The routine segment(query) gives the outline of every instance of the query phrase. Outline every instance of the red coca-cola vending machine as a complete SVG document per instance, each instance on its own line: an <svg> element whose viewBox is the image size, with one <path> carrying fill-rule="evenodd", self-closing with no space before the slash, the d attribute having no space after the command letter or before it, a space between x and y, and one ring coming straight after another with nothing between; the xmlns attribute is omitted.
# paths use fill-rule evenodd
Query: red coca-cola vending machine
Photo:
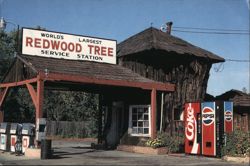
<svg viewBox="0 0 250 166"><path fill-rule="evenodd" d="M185 153L192 154L200 154L201 132L201 127L200 120L201 116L200 107L200 103L198 102L194 102L192 103L186 103L185 106L184 116L185 122Z"/></svg>
<svg viewBox="0 0 250 166"><path fill-rule="evenodd" d="M184 112L185 128L185 153L190 154L199 154L207 156L214 156L221 157L221 150L224 143L225 133L229 133L233 131L233 103L228 101L215 101L213 102L206 102L186 103Z"/></svg>

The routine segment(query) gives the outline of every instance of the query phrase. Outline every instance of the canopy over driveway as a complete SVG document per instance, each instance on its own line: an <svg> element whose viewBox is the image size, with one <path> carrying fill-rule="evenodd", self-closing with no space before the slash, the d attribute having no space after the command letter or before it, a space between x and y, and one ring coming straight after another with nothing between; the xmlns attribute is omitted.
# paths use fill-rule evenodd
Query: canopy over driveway
<svg viewBox="0 0 250 166"><path fill-rule="evenodd" d="M85 61L67 60L63 59L47 58L36 56L22 55L18 55L6 74L0 85L0 107L1 109L8 90L12 87L21 86L26 86L30 94L36 110L36 118L42 118L43 114L42 110L44 94L44 87L45 81L49 83L54 84L56 88L59 82L64 88L70 83L81 85L99 86L118 87L124 87L141 89L151 91L152 126L151 128L152 132L152 137L155 137L156 131L155 122L156 124L156 95L157 91L163 91L170 92L174 91L175 87L173 84L154 81L141 76L135 73L131 70L118 65ZM2 114L0 120L3 121L3 117Z"/></svg>

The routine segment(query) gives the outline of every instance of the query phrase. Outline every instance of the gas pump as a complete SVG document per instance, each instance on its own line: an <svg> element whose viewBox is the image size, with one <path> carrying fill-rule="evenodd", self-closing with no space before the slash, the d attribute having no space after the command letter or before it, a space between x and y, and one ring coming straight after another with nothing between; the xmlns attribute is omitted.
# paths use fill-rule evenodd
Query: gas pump
<svg viewBox="0 0 250 166"><path fill-rule="evenodd" d="M41 142L42 139L45 139L46 135L46 118L38 118L36 124L36 141Z"/></svg>
<svg viewBox="0 0 250 166"><path fill-rule="evenodd" d="M11 123L10 134L11 139L10 144L10 150L11 152L15 152L16 151L15 149L15 145L18 139L18 137L21 137L22 128L22 124L15 123Z"/></svg>
<svg viewBox="0 0 250 166"><path fill-rule="evenodd" d="M1 124L0 132L1 136L1 140L0 149L4 151L9 151L10 147L10 124L6 122L4 122L2 123Z"/></svg>
<svg viewBox="0 0 250 166"><path fill-rule="evenodd" d="M35 134L34 129L35 131L35 125L31 123L23 123L22 132L22 152L25 153L25 150L30 146L34 145L34 138Z"/></svg>

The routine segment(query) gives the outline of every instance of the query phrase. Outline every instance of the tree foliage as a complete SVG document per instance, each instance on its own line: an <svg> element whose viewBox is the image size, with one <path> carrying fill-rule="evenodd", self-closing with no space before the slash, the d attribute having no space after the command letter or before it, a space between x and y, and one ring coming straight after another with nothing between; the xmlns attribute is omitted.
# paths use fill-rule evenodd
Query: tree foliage
<svg viewBox="0 0 250 166"><path fill-rule="evenodd" d="M19 123L30 122L34 123L35 121L35 108L33 104L30 96L27 89L25 88L11 88L9 93L3 106L4 114L5 121L10 122L17 122Z"/></svg>
<svg viewBox="0 0 250 166"><path fill-rule="evenodd" d="M99 95L82 92L76 91L62 91L50 90L46 90L45 92L44 111L47 115L48 120L59 121L66 121L64 120L73 121L81 121L88 120L92 118L97 116L98 102L98 96Z"/></svg>
<svg viewBox="0 0 250 166"><path fill-rule="evenodd" d="M98 95L81 92L71 91L67 91L45 90L44 96L43 111L48 120L55 121L88 121L88 131L95 133L97 132L97 124L98 102ZM4 103L2 110L4 110L4 117L5 121L22 123L25 122L35 122L35 108L29 93L25 86L21 87L10 88L9 92ZM5 31L0 31L0 79L1 81L10 66L10 65L15 57L15 53L17 49L16 39L17 39L15 31L8 33L3 32Z"/></svg>
<svg viewBox="0 0 250 166"><path fill-rule="evenodd" d="M16 42L15 38L16 32L5 33L5 32L0 30L0 79L1 81L4 75L11 63L14 58L14 55L16 47Z"/></svg>
<svg viewBox="0 0 250 166"><path fill-rule="evenodd" d="M96 136L98 129L97 123L98 117L98 95L96 94L87 93L79 91L62 91L50 90L46 90L45 93L44 108L44 112L46 115L48 121L54 121L61 122L65 121L76 122L84 122L85 129L81 128L81 129L77 135L75 129L70 127L72 126L68 126L61 130L61 132L58 132L60 136L67 137L78 137L83 135L88 136ZM83 130L84 132L80 132ZM71 128L71 130L68 129Z"/></svg>

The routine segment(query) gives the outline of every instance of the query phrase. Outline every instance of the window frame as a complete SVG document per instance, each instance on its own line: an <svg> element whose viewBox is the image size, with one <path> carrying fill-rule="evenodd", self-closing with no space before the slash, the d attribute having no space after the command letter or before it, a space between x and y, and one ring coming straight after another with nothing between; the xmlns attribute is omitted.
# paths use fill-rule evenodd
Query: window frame
<svg viewBox="0 0 250 166"><path fill-rule="evenodd" d="M151 105L130 105L129 108L129 124L128 133L130 136L143 137L151 137ZM149 129L148 134L138 133L134 134L136 133L132 133L132 112L133 108L143 108L141 109L147 108L148 110L148 120L149 124L148 129L148 131ZM143 130L144 128L144 123L143 125ZM137 121L138 123L138 118ZM144 119L143 122L145 121Z"/></svg>

